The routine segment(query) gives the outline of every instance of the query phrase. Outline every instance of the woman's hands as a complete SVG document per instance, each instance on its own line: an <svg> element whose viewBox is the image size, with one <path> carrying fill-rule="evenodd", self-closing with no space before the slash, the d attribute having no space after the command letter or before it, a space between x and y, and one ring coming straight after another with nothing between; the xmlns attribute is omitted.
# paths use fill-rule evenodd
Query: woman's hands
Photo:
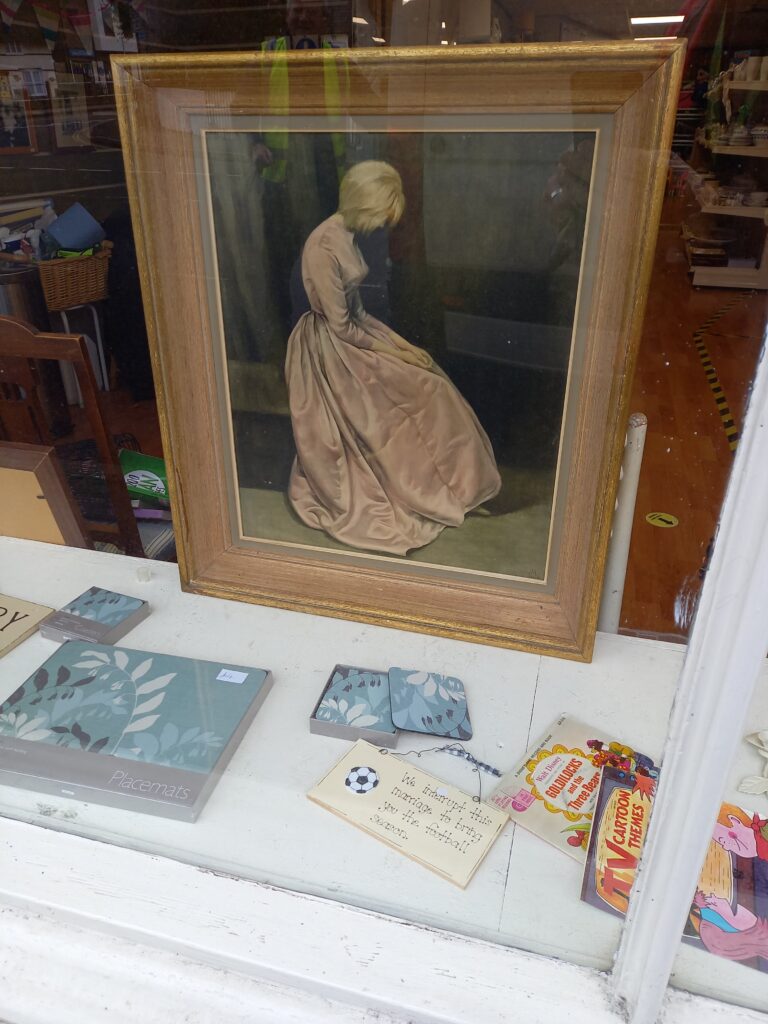
<svg viewBox="0 0 768 1024"><path fill-rule="evenodd" d="M392 343L390 344L382 340L376 339L371 347L373 351L398 359L403 362L425 369L431 370L434 366L431 356L424 350L412 345L394 332L388 332Z"/></svg>
<svg viewBox="0 0 768 1024"><path fill-rule="evenodd" d="M430 355L424 350L411 344L394 331L390 331L389 335L396 347L394 354L404 362L427 369L432 367L433 361Z"/></svg>
<svg viewBox="0 0 768 1024"><path fill-rule="evenodd" d="M425 351L414 346L409 346L409 349L403 349L389 350L392 355L404 362L418 367L424 369L431 369L433 364L431 357Z"/></svg>

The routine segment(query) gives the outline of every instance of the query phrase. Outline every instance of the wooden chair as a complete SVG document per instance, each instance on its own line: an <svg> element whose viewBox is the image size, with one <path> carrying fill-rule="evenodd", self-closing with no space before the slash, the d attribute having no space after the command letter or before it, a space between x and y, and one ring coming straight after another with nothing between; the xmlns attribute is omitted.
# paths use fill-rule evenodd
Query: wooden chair
<svg viewBox="0 0 768 1024"><path fill-rule="evenodd" d="M30 325L9 317L0 316L0 438L8 441L49 444L53 443L40 393L40 373L36 362L40 360L55 360L68 363L73 367L102 466L115 522L86 522L89 533L96 539L118 545L129 555L144 556L144 550L119 462L117 449L106 425L85 338L81 335L39 332Z"/></svg>

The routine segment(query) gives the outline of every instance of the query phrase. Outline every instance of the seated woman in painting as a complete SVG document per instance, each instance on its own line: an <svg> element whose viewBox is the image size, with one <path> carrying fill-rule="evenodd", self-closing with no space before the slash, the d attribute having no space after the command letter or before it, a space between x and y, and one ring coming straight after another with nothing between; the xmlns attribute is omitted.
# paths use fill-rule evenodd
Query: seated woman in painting
<svg viewBox="0 0 768 1024"><path fill-rule="evenodd" d="M429 543L447 526L458 527L468 512L498 493L501 483L490 442L468 404L429 355L365 312L357 289L369 270L355 242L355 235L398 223L405 205L400 176L390 164L366 160L350 168L340 186L340 210L318 226L306 241L302 257L302 276L311 307L294 328L287 345L286 374L296 453L289 486L290 503L303 522L352 547L399 555Z"/></svg>

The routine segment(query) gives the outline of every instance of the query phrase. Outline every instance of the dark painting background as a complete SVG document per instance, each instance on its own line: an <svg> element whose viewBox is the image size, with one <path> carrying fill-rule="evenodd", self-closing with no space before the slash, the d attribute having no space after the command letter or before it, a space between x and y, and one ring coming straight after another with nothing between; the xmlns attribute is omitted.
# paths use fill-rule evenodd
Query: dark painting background
<svg viewBox="0 0 768 1024"><path fill-rule="evenodd" d="M356 239L371 270L361 290L364 308L434 356L472 406L490 437L505 484L487 511L498 517L527 513L516 525L514 552L501 572L541 577L546 552L593 155L593 132L396 132L347 135L318 132L289 133L284 164L267 164L263 155L273 137L252 132L207 132L206 141L238 475L245 535L294 540L298 522L285 501L268 513L262 491L285 492L294 452L283 374L286 343L292 327L308 307L300 276L300 250L311 229L337 209L339 180L346 167L363 159L387 159L402 175L407 206L399 227ZM469 551L437 552L436 560L478 569L498 565L498 555L481 558L477 543ZM412 555L427 562L442 539ZM495 547L505 540L501 523L491 528ZM304 527L312 543L339 546Z"/></svg>

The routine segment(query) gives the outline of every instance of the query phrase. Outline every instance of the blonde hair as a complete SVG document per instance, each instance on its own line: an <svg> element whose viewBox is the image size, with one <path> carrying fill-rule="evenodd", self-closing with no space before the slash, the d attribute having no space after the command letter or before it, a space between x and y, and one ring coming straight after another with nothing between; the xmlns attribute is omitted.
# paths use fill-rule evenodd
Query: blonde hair
<svg viewBox="0 0 768 1024"><path fill-rule="evenodd" d="M400 219L406 206L401 178L397 170L386 162L369 160L353 165L346 173L340 185L339 210L348 229L355 232L368 233L386 224L395 225Z"/></svg>

